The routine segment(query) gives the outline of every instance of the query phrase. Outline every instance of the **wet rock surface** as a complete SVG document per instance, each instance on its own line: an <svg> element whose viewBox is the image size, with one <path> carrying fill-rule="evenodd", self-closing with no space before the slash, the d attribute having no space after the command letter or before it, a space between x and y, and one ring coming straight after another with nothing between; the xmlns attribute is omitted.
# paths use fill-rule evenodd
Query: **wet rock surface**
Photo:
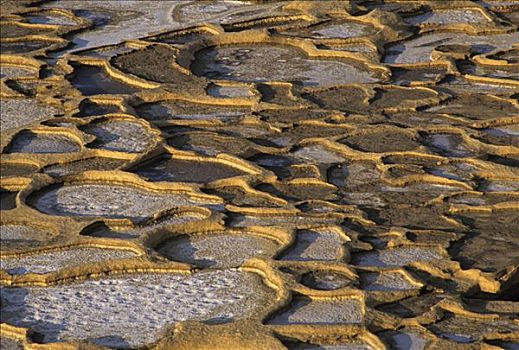
<svg viewBox="0 0 519 350"><path fill-rule="evenodd" d="M239 0L175 1L4 1L0 24L0 224L1 348L11 349L56 346L115 348L199 349L207 348L302 349L516 349L518 342L519 238L519 86L518 81L519 3L515 1L243 1Z"/></svg>

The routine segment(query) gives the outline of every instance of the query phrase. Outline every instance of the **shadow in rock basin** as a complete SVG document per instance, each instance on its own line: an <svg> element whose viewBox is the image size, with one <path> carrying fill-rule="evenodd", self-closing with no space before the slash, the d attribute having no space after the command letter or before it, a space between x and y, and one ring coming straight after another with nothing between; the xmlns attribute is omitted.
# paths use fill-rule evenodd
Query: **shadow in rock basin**
<svg viewBox="0 0 519 350"><path fill-rule="evenodd" d="M140 91L140 89L118 81L112 78L101 68L97 67L76 65L72 74L69 78L73 86L80 91L83 95L88 96L100 94L117 94L130 95L136 92Z"/></svg>
<svg viewBox="0 0 519 350"><path fill-rule="evenodd" d="M16 200L17 192L1 191L0 192L0 210L7 210L14 209L16 206Z"/></svg>

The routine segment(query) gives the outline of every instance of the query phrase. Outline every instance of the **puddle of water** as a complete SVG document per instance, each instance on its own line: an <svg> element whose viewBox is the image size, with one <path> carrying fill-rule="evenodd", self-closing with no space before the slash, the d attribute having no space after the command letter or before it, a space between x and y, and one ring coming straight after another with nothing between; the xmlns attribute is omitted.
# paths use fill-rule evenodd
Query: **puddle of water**
<svg viewBox="0 0 519 350"><path fill-rule="evenodd" d="M162 274L140 274L91 280L73 284L44 287L12 288L2 288L2 322L21 327L27 327L43 336L42 343L48 343L70 339L83 340L103 346L119 348L130 348L141 347L157 340L166 327L176 322L187 320L196 320L210 322L221 322L244 319L252 315L263 305L274 299L273 292L265 286L258 275L230 270L203 272L190 275Z"/></svg>
<svg viewBox="0 0 519 350"><path fill-rule="evenodd" d="M203 234L205 235L187 236L182 236L178 238L174 238L160 245L157 250L160 254L172 260L193 264L201 268L213 267L214 268L223 268L238 267L246 260L254 257L261 258L268 258L273 256L278 247L277 243L269 239L257 236L237 234Z"/></svg>
<svg viewBox="0 0 519 350"><path fill-rule="evenodd" d="M281 179L287 178L291 176L290 165L297 163L289 157L281 156L273 156L265 154L257 154L247 160L254 162L257 165L273 172Z"/></svg>
<svg viewBox="0 0 519 350"><path fill-rule="evenodd" d="M477 71L475 73L476 75L493 78L502 78L506 79L519 80L519 73L512 71L498 70L494 70L494 71L486 73L484 71L481 73Z"/></svg>
<svg viewBox="0 0 519 350"><path fill-rule="evenodd" d="M289 46L280 46L256 45L250 46L238 45L204 49L196 53L196 58L191 68L195 75L216 79L247 82L283 81L302 84L304 86L327 86L351 83L370 83L379 81L373 75L351 64L343 62L327 60L308 59L302 52Z"/></svg>
<svg viewBox="0 0 519 350"><path fill-rule="evenodd" d="M90 21L96 27L100 27L104 26L109 23L111 18L113 16L109 11L81 9L77 9L73 11L76 16L84 18ZM78 42L80 45L82 41L78 40Z"/></svg>
<svg viewBox="0 0 519 350"><path fill-rule="evenodd" d="M487 204L485 198L480 197L473 195L461 195L463 196L458 196L454 197L449 200L449 203L460 204L465 204L469 205L482 206Z"/></svg>

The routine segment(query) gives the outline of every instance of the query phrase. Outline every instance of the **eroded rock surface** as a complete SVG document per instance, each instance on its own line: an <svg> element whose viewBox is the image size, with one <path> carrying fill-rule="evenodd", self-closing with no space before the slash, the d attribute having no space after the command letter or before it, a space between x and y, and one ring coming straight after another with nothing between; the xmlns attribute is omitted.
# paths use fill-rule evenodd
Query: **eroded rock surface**
<svg viewBox="0 0 519 350"><path fill-rule="evenodd" d="M36 348L43 343L63 342L65 347L192 349L196 348L313 349L481 349L493 346L516 350L519 277L519 127L518 81L519 3L513 0L435 1L276 1L213 0L145 1L56 1L2 0L0 55L0 223L1 349Z"/></svg>
<svg viewBox="0 0 519 350"><path fill-rule="evenodd" d="M18 288L2 288L2 321L19 326L29 327L42 334L44 342L53 342L58 340L75 339L88 340L94 343L110 347L125 348L140 346L153 342L167 326L183 320L199 320L218 322L248 318L271 296L271 292L264 286L258 276L233 270L204 272L191 275L159 274L133 275L94 280L62 286Z"/></svg>

